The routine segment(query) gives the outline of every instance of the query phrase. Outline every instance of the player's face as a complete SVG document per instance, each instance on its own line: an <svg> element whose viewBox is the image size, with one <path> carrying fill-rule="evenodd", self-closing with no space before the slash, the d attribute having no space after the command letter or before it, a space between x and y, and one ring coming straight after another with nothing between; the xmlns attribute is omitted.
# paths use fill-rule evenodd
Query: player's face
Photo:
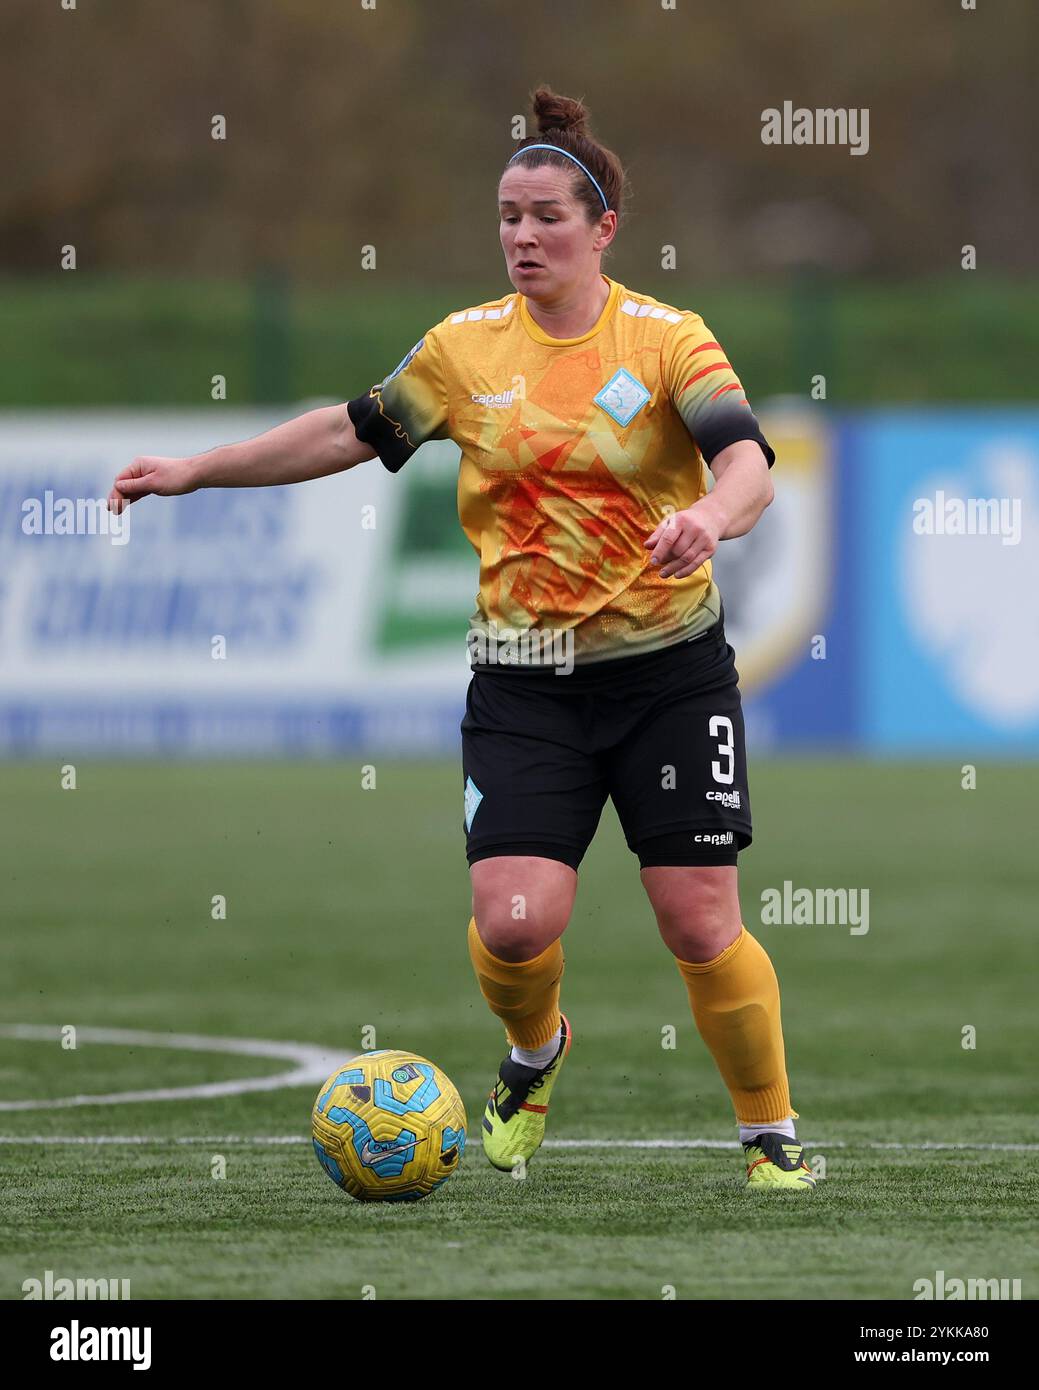
<svg viewBox="0 0 1039 1390"><path fill-rule="evenodd" d="M589 225L584 209L571 194L572 176L562 169L546 166L531 170L516 166L505 171L499 186L500 237L510 280L516 288L531 299L551 301L598 272L602 243L599 224Z"/></svg>

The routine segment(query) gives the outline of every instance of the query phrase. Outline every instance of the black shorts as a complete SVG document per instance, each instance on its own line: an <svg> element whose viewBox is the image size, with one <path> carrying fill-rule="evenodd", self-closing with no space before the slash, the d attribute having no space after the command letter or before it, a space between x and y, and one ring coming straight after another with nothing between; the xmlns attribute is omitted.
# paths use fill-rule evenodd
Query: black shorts
<svg viewBox="0 0 1039 1390"><path fill-rule="evenodd" d="M569 674L555 674L553 667L489 667L473 670L461 730L468 863L499 855L537 855L578 867L595 832L607 797L613 799L629 848L639 856L641 866L736 864L736 853L752 842L743 718L734 655L720 621L705 634L656 652L575 667Z"/></svg>

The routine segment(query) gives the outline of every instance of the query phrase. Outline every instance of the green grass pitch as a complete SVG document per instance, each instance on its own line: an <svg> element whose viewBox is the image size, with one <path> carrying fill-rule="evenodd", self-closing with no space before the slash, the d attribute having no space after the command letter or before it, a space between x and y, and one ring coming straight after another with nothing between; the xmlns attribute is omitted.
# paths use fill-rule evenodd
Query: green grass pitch
<svg viewBox="0 0 1039 1390"><path fill-rule="evenodd" d="M119 1028L310 1042L347 1057L371 1024L378 1044L432 1056L458 1084L469 1112L470 1144L461 1172L425 1203L379 1207L352 1203L322 1174L307 1141L314 1086L187 1100L0 1111L0 1297L19 1299L29 1277L130 1278L133 1298L405 1298L733 1298L912 1298L916 1278L1020 1277L1026 1299L1038 1288L1033 1070L1035 867L1024 829L1034 820L1035 770L981 765L978 791L961 791L959 765L759 760L751 766L757 843L742 859L743 916L773 956L782 982L788 1058L801 1135L826 1162L826 1179L805 1199L746 1196L737 1148L609 1147L612 1140L735 1140L730 1104L690 1018L685 990L658 933L611 808L587 857L566 945L564 1000L576 1038L552 1107L549 1140L520 1182L487 1166L479 1142L479 1115L503 1049L501 1031L477 992L465 946L469 893L461 830L461 777L455 765L378 764L376 790L361 789L361 760L331 764L77 765L77 789L61 790L58 762L5 765L0 873L0 1023ZM83 1043L78 1047L0 1036L0 1100L28 1100L226 1081L284 1070L269 1058ZM870 889L869 930L760 925L761 891L783 885ZM227 897L227 920L211 919L213 895ZM976 1028L976 1047L962 1047L963 1028ZM37 1142L90 1137L118 1143Z"/></svg>

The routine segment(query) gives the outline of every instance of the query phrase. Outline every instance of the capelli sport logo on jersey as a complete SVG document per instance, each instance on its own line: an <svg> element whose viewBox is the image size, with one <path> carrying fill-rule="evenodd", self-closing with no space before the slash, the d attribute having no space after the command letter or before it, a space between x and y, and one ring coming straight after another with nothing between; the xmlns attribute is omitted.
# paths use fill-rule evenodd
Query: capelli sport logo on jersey
<svg viewBox="0 0 1039 1390"><path fill-rule="evenodd" d="M514 390L510 389L493 395L473 393L470 399L476 404L490 408L507 408L512 406L517 398L517 394Z"/></svg>

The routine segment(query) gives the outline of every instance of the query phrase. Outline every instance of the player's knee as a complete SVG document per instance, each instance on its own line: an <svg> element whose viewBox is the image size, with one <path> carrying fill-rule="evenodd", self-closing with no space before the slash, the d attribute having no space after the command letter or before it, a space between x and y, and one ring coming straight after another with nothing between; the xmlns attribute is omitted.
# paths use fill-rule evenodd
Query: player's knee
<svg viewBox="0 0 1039 1390"><path fill-rule="evenodd" d="M472 867L473 907L478 932L486 950L505 961L528 961L541 953L563 933L569 919L576 891L577 874L564 864L537 858L498 857L476 862Z"/></svg>
<svg viewBox="0 0 1039 1390"><path fill-rule="evenodd" d="M715 960L739 935L741 927L728 916L704 911L692 911L660 925L661 933L669 948L676 957L687 962L699 963Z"/></svg>
<svg viewBox="0 0 1039 1390"><path fill-rule="evenodd" d="M692 962L702 962L714 959L736 939L741 929L741 917L735 881L735 870L714 869L658 870L646 869L643 873L662 937L672 953L680 959Z"/></svg>
<svg viewBox="0 0 1039 1390"><path fill-rule="evenodd" d="M536 907L524 916L514 918L510 904L491 901L482 903L477 899L474 903L474 914L480 939L489 952L500 959L513 962L529 960L540 954L561 935L566 925L566 917L556 909L540 910Z"/></svg>

